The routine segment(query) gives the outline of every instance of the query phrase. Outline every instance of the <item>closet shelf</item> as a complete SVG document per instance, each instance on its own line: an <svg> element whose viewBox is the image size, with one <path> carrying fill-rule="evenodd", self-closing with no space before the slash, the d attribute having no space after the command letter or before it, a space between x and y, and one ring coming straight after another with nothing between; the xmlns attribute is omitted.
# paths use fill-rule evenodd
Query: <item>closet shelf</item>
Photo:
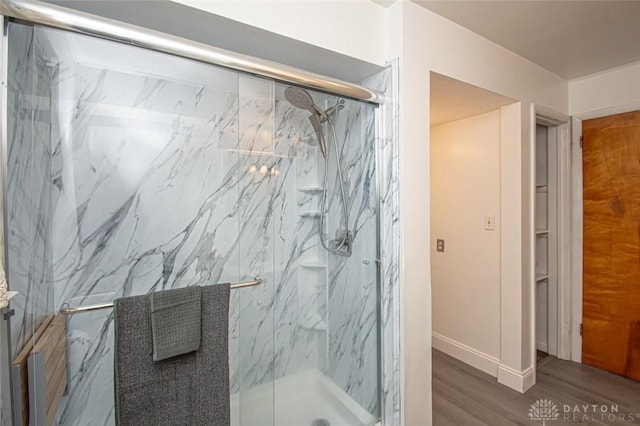
<svg viewBox="0 0 640 426"><path fill-rule="evenodd" d="M549 275L548 274L536 273L536 279L535 277L536 282L540 282L548 279L549 277Z"/></svg>

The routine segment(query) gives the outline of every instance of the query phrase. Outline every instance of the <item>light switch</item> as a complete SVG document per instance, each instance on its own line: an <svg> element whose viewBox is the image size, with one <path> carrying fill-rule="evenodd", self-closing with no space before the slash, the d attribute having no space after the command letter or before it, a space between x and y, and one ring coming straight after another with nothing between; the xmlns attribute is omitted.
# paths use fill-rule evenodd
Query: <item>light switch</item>
<svg viewBox="0 0 640 426"><path fill-rule="evenodd" d="M495 216L485 216L484 219L484 229L487 230L495 230Z"/></svg>
<svg viewBox="0 0 640 426"><path fill-rule="evenodd" d="M436 242L436 247L438 252L444 252L444 240L442 239L437 239Z"/></svg>

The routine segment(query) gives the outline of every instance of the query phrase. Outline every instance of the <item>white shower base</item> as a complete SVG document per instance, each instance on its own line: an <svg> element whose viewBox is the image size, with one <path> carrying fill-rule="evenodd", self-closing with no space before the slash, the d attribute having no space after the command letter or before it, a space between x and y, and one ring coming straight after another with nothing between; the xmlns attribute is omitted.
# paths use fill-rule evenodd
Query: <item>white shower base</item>
<svg viewBox="0 0 640 426"><path fill-rule="evenodd" d="M310 370L281 378L272 383L256 387L249 390L231 395L231 426L312 426L315 419L325 419L330 426L371 426L376 425L376 419L359 405L347 394L318 370Z"/></svg>

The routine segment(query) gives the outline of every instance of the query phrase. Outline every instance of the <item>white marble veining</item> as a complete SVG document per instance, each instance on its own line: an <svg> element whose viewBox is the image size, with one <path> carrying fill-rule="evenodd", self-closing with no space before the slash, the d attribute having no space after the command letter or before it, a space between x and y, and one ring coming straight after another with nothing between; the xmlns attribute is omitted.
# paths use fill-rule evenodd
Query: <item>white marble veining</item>
<svg viewBox="0 0 640 426"><path fill-rule="evenodd" d="M9 166L9 282L12 290L21 289L26 298L15 305L20 316L13 330L14 341L21 342L43 313L51 313L64 302L75 306L110 301L114 298L179 287L245 280L257 275L264 280L261 286L231 292L229 343L231 392L240 395L238 410L243 411L243 392L274 381L272 389L277 408L279 378L311 370L321 371L374 417L380 415L379 382L383 386L385 425L399 425L399 402L397 169L396 103L390 102L377 109L351 100L334 118L350 213L349 227L355 235L352 257L327 254L318 242L323 161L306 113L284 101L282 84L107 41L48 29L31 29L12 23L10 43L12 106ZM56 420L59 425L113 425L113 318L110 310L74 315L69 320L69 393L64 399ZM337 228L343 225L331 140L327 236L333 239ZM139 60L114 63L83 62L80 49L109 50ZM394 70L388 69L367 81L368 86L396 95ZM378 381L379 297L382 301L382 381ZM335 104L337 98L313 93L314 99L325 107ZM381 283L378 277L378 260L382 260ZM33 45L44 46L35 55Z"/></svg>

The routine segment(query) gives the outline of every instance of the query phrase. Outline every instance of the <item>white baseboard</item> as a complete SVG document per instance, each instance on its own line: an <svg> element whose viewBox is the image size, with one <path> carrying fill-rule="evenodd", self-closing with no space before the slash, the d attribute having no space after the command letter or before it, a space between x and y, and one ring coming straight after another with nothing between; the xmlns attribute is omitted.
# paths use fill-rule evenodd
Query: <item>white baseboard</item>
<svg viewBox="0 0 640 426"><path fill-rule="evenodd" d="M523 371L523 393L526 392L532 387L536 384L536 371L534 367L530 367Z"/></svg>
<svg viewBox="0 0 640 426"><path fill-rule="evenodd" d="M495 377L498 377L498 368L500 365L500 360L453 340L434 332L432 334L432 346L438 350Z"/></svg>
<svg viewBox="0 0 640 426"><path fill-rule="evenodd" d="M435 332L432 332L432 347L450 356L497 378L498 383L502 384L521 393L525 392L535 384L535 371L533 367L529 367L522 372L501 364L500 360Z"/></svg>
<svg viewBox="0 0 640 426"><path fill-rule="evenodd" d="M501 364L498 369L498 383L502 384L521 393L524 393L535 384L535 372L533 367L529 367L523 371L519 371Z"/></svg>

